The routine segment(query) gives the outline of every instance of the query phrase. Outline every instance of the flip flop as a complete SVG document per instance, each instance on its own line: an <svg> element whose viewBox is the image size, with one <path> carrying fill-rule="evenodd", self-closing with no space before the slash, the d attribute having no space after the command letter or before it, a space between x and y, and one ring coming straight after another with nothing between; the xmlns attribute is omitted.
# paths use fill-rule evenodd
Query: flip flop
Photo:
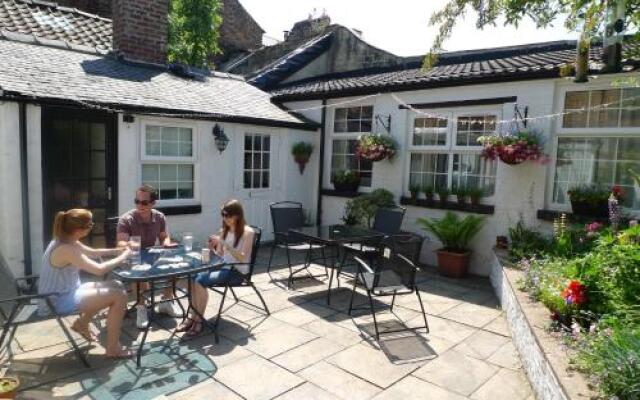
<svg viewBox="0 0 640 400"><path fill-rule="evenodd" d="M116 355L113 355L105 354L106 359L115 360L129 359L135 356L135 352L129 349L125 349L127 350L122 350L120 354Z"/></svg>
<svg viewBox="0 0 640 400"><path fill-rule="evenodd" d="M202 321L195 321L194 319L194 321L191 328L181 337L184 339L189 339L194 338L202 334L204 330L204 327Z"/></svg>
<svg viewBox="0 0 640 400"><path fill-rule="evenodd" d="M175 332L179 333L180 332L187 332L192 329L190 328L192 327L194 322L196 322L193 318L187 317L185 320L185 322L175 329Z"/></svg>

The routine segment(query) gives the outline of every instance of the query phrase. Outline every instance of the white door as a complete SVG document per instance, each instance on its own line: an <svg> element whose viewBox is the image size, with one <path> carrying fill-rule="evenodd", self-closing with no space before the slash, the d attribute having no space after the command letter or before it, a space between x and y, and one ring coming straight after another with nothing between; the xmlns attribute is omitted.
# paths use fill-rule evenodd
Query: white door
<svg viewBox="0 0 640 400"><path fill-rule="evenodd" d="M273 240L272 225L269 209L269 204L279 200L279 193L283 191L281 186L282 179L278 170L279 138L277 134L269 133L258 133L248 132L243 134L243 139L240 151L239 164L235 174L236 197L242 202L245 210L245 218L249 224L263 228L262 241Z"/></svg>

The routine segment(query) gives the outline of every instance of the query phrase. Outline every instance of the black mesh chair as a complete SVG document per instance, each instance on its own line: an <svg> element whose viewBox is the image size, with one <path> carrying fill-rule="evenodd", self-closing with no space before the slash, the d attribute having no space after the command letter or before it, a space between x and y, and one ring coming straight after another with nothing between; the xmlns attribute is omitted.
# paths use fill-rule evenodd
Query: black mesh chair
<svg viewBox="0 0 640 400"><path fill-rule="evenodd" d="M62 320L63 315L58 314L49 297L60 294L55 292L38 294L37 287L38 276L33 275L19 278L10 278L13 282L15 294L7 298L0 299L0 317L2 321L2 332L0 336L0 355L5 348L8 354L10 354L10 346L18 326L38 322L52 318L55 318L61 329L72 346L77 358L87 367L91 367L75 340ZM40 316L37 312L39 301L43 301L51 314L46 316ZM8 314L2 307L9 304L9 309ZM6 267L6 272L10 273Z"/></svg>
<svg viewBox="0 0 640 400"><path fill-rule="evenodd" d="M325 275L328 276L326 264L326 259L324 250L325 246L318 244L304 241L289 232L290 229L302 228L304 225L304 218L302 204L298 202L286 201L270 203L270 210L274 232L274 240L272 244L267 270L269 274L273 257L276 247L285 249L289 271L288 288L292 288L294 275L302 271L307 271L311 277L308 268L313 260L322 259L325 267ZM304 266L294 271L291 261L291 251L301 252L305 253ZM313 259L312 254L314 250L321 250L321 257Z"/></svg>
<svg viewBox="0 0 640 400"><path fill-rule="evenodd" d="M395 207L391 208L379 208L376 212L372 229L387 236L399 234L406 210L404 207ZM349 255L357 255L370 261L375 255L379 248L380 240L371 242L346 243L342 246L343 252L342 260L338 270L338 277L342 270L346 262Z"/></svg>
<svg viewBox="0 0 640 400"><path fill-rule="evenodd" d="M426 314L419 290L416 285L417 262L424 239L416 234L403 234L385 238L380 244L379 250L371 262L367 262L358 257L355 257L358 267L357 275L353 285L353 289L348 312L350 316L353 310L367 309L367 307L357 308L353 307L357 284L360 283L366 291L369 302L369 308L373 317L376 339L379 340L380 334L377 323L373 297L393 296L389 311L393 311L396 295L409 295L415 293L421 308L424 320L424 326L383 331L389 333L420 329L424 328L428 334L429 330Z"/></svg>
<svg viewBox="0 0 640 400"><path fill-rule="evenodd" d="M233 288L242 287L250 287L255 291L261 302L264 310L267 315L271 314L264 299L252 281L252 276L254 271L262 233L262 228L251 226L255 233L252 247L248 274L242 274L239 279L227 282L223 284L209 286L208 288L222 295L218 313L214 326L217 328L222 313L225 300L228 291L231 291L237 303L239 301L245 302L244 300L238 299L233 290Z"/></svg>

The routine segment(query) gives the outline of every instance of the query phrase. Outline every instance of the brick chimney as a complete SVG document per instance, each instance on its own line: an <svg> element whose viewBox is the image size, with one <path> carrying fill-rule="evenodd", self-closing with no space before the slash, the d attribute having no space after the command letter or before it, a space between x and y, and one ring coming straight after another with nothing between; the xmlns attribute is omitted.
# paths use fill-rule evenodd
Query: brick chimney
<svg viewBox="0 0 640 400"><path fill-rule="evenodd" d="M311 17L305 20L295 23L286 40L294 42L306 40L320 34L331 25L331 18L327 15L322 15L321 17L315 18Z"/></svg>
<svg viewBox="0 0 640 400"><path fill-rule="evenodd" d="M167 58L168 14L169 0L113 0L113 48L115 53L122 56L127 60L158 64L166 64Z"/></svg>

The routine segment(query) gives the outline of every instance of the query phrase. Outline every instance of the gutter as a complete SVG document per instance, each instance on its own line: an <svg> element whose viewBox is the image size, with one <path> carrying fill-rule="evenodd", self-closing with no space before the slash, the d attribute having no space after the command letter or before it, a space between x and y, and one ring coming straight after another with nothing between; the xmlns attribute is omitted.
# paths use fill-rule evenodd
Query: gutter
<svg viewBox="0 0 640 400"><path fill-rule="evenodd" d="M319 179L318 183L317 204L317 208L316 225L319 226L321 225L322 217L322 189L324 177L324 163L325 153L326 127L326 110L327 100L323 98L322 103L322 108L320 134L320 142L319 165Z"/></svg>
<svg viewBox="0 0 640 400"><path fill-rule="evenodd" d="M31 239L30 220L29 194L28 183L28 167L27 144L27 115L25 102L19 102L19 134L20 156L21 195L22 215L22 230L23 242L24 264L24 272L25 276L32 275Z"/></svg>

